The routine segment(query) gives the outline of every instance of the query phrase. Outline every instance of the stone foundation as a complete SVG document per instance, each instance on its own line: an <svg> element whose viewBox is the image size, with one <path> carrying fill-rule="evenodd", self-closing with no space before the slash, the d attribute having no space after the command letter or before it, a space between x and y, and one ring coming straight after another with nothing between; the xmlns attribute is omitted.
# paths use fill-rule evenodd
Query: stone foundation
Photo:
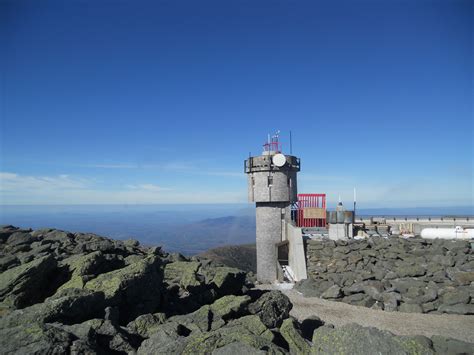
<svg viewBox="0 0 474 355"><path fill-rule="evenodd" d="M366 240L333 241L329 240L309 240L307 244L307 261L308 279L298 284L297 288L307 296L316 296L357 305L390 311L435 313L474 314L474 256L471 243L467 241L435 240L427 240L416 238L407 240L395 237L386 239L374 237Z"/></svg>

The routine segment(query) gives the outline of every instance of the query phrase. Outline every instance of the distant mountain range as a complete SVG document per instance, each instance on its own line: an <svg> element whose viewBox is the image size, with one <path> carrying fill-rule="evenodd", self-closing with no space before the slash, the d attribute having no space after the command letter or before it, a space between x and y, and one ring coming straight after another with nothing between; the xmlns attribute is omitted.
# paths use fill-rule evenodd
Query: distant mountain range
<svg viewBox="0 0 474 355"><path fill-rule="evenodd" d="M224 246L210 249L203 253L199 254L201 257L219 262L225 265L232 267L238 268L248 272L250 271L256 274L256 244L246 244L244 245L238 245Z"/></svg>
<svg viewBox="0 0 474 355"><path fill-rule="evenodd" d="M167 233L168 237L165 242L166 249L170 251L180 251L181 253L191 255L200 253L214 247L239 244L255 243L255 217L247 216L226 216L228 217L210 218L195 222L176 226Z"/></svg>
<svg viewBox="0 0 474 355"><path fill-rule="evenodd" d="M209 249L229 245L238 245L255 243L255 206L250 204L238 204L232 205L223 204L219 205L140 205L46 206L14 206L0 205L0 224L11 224L23 227L37 229L47 227L79 232L85 231L118 239L127 239L132 237L147 245L161 245L171 252L179 252L186 255L193 255L201 253ZM471 205L462 207L392 208L362 208L356 210L358 215L474 215L474 209Z"/></svg>

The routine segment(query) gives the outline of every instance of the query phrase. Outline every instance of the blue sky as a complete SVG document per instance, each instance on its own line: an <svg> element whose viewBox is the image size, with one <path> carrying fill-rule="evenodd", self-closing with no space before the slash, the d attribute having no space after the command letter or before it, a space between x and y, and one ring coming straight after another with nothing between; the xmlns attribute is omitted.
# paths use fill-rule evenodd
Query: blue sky
<svg viewBox="0 0 474 355"><path fill-rule="evenodd" d="M1 69L0 204L181 203L246 202L246 186L242 163L249 153L259 154L267 133L281 129L284 152L289 152L288 131L293 132L293 153L302 159L299 192L326 192L330 201L336 201L339 193L346 202L352 199L353 186L357 187L359 204L364 207L398 207L473 205L473 68L472 35L474 14L472 1L367 1L48 1L0 0Z"/></svg>

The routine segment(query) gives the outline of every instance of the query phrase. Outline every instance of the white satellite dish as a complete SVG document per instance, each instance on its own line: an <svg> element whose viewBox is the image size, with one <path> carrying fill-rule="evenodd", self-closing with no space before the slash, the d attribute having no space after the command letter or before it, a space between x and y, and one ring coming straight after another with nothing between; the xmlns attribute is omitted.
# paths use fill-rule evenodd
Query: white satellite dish
<svg viewBox="0 0 474 355"><path fill-rule="evenodd" d="M284 166L286 163L286 158L284 154L279 153L277 154L276 154L272 157L272 161L275 166L280 167Z"/></svg>

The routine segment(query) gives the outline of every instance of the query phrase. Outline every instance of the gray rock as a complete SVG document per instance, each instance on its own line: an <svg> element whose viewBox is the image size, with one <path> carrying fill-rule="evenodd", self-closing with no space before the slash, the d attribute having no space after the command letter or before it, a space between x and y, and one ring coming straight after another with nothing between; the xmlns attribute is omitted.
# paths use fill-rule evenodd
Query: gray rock
<svg viewBox="0 0 474 355"><path fill-rule="evenodd" d="M15 327L0 329L0 349L3 354L67 354L74 337L72 334L60 328L54 326L33 321L33 322L21 324Z"/></svg>
<svg viewBox="0 0 474 355"><path fill-rule="evenodd" d="M474 283L474 271L468 271L464 272L459 272L455 273L454 272L453 279L458 285L470 285L473 281Z"/></svg>
<svg viewBox="0 0 474 355"><path fill-rule="evenodd" d="M419 265L405 265L398 267L395 271L399 276L400 277L412 277L421 276L425 275L426 271L426 269Z"/></svg>
<svg viewBox="0 0 474 355"><path fill-rule="evenodd" d="M92 319L85 322L68 326L62 326L76 337L86 342L87 346L94 348L94 353L127 353L131 354L135 353L139 345L139 340L127 332L125 328L119 327L108 320L98 319Z"/></svg>
<svg viewBox="0 0 474 355"><path fill-rule="evenodd" d="M338 298L342 296L341 288L337 285L333 285L324 292L323 292L321 296L322 298L331 299Z"/></svg>
<svg viewBox="0 0 474 355"><path fill-rule="evenodd" d="M137 352L138 355L161 354L181 354L187 344L188 340L185 336L179 334L184 334L184 329L180 328L180 325L174 322L170 322L157 327L154 333L147 339L142 342ZM189 334L186 334L187 337Z"/></svg>
<svg viewBox="0 0 474 355"><path fill-rule="evenodd" d="M10 236L11 235L16 232L21 231L18 227L15 227L11 225L3 225L1 226L0 227L0 243L3 243L7 241L7 240ZM23 232L29 232L28 230L24 230Z"/></svg>
<svg viewBox="0 0 474 355"><path fill-rule="evenodd" d="M25 264L6 270L0 274L0 300L6 305L15 308L22 308L35 303L42 301L50 290L52 273L57 270L56 268L57 264L53 256L51 255L37 259Z"/></svg>
<svg viewBox="0 0 474 355"><path fill-rule="evenodd" d="M268 353L263 350L258 350L243 342L239 341L230 343L213 351L211 355L263 355Z"/></svg>
<svg viewBox="0 0 474 355"><path fill-rule="evenodd" d="M361 301L363 301L366 297L366 295L362 293L357 293L347 296L343 297L342 300L343 302L355 305L359 305Z"/></svg>
<svg viewBox="0 0 474 355"><path fill-rule="evenodd" d="M442 336L436 335L431 338L436 353L449 355L462 354L474 354L474 344L472 343L464 342L456 339L446 338Z"/></svg>
<svg viewBox="0 0 474 355"><path fill-rule="evenodd" d="M166 319L166 315L163 313L156 313L154 314L145 314L138 317L131 322L127 324L127 327L131 333L137 334L143 337L143 338L147 338L155 331L157 326L165 323Z"/></svg>
<svg viewBox="0 0 474 355"><path fill-rule="evenodd" d="M430 259L434 262L444 266L453 266L455 263L455 261L453 257L446 255L435 255Z"/></svg>
<svg viewBox="0 0 474 355"><path fill-rule="evenodd" d="M443 294L442 299L442 303L446 305L465 304L469 303L470 299L470 296L468 292L456 289L456 290L449 291Z"/></svg>
<svg viewBox="0 0 474 355"><path fill-rule="evenodd" d="M387 311L395 311L398 309L398 305L401 298L400 294L395 292L389 292L387 293L383 293L382 297L384 305L384 310Z"/></svg>
<svg viewBox="0 0 474 355"><path fill-rule="evenodd" d="M408 290L410 288L414 287L423 288L427 286L427 283L422 280L418 280L413 278L406 278L404 279L397 279L391 280L391 285L392 283L393 290L401 294L405 294Z"/></svg>
<svg viewBox="0 0 474 355"><path fill-rule="evenodd" d="M439 306L438 311L444 313L458 314L462 314L467 315L474 314L474 304L459 304L449 305L443 304Z"/></svg>
<svg viewBox="0 0 474 355"><path fill-rule="evenodd" d="M272 291L264 293L256 302L249 305L248 310L253 314L257 314L265 326L272 328L279 327L284 319L288 318L290 310L292 309L292 305L288 297L279 291Z"/></svg>
<svg viewBox="0 0 474 355"><path fill-rule="evenodd" d="M274 334L261 322L260 318L254 315L248 315L232 321L222 328L213 331L202 333L197 333L193 332L187 339L183 354L208 354L232 343L241 342L256 350L261 350L265 349L268 353L284 353L284 350L274 344Z"/></svg>
<svg viewBox="0 0 474 355"><path fill-rule="evenodd" d="M16 256L12 255L5 255L1 257L0 258L0 272L2 272L19 264L20 264L20 261Z"/></svg>
<svg viewBox="0 0 474 355"><path fill-rule="evenodd" d="M284 320L280 328L280 332L283 337L289 345L290 354L310 354L310 345L308 341L304 339L297 323L293 318L289 318Z"/></svg>
<svg viewBox="0 0 474 355"><path fill-rule="evenodd" d="M36 241L36 238L31 236L31 234L27 232L13 232L15 233L11 234L7 240L7 244L10 246L20 245L25 244L30 244L35 241Z"/></svg>
<svg viewBox="0 0 474 355"><path fill-rule="evenodd" d="M366 284L362 282L359 282L355 283L349 287L344 287L343 292L345 295L349 295L357 293L363 293L365 288Z"/></svg>
<svg viewBox="0 0 474 355"><path fill-rule="evenodd" d="M399 311L409 313L423 313L423 308L419 304L402 303L399 307Z"/></svg>
<svg viewBox="0 0 474 355"><path fill-rule="evenodd" d="M53 296L46 299L45 302L36 304L22 309L13 311L0 318L0 328L4 329L17 327L23 324L32 323L47 323L60 322L64 324L71 324L81 322L93 318L103 316L104 300L104 294L78 289L68 289L59 292Z"/></svg>
<svg viewBox="0 0 474 355"><path fill-rule="evenodd" d="M123 241L123 242L126 247L138 247L140 244L138 240L134 239L130 239Z"/></svg>
<svg viewBox="0 0 474 355"><path fill-rule="evenodd" d="M312 354L352 354L356 355L377 354L434 354L429 339L422 337L414 337L396 336L391 333L372 328L367 328L354 324L350 324L337 328L321 327L316 330L313 335L313 341Z"/></svg>
<svg viewBox="0 0 474 355"><path fill-rule="evenodd" d="M85 284L83 288L104 293L106 305L111 306L118 306L120 313L120 323L127 323L142 314L155 312L160 303L160 296L162 292L162 276L159 269L160 261L157 257L148 257L148 258L124 268L99 275Z"/></svg>

